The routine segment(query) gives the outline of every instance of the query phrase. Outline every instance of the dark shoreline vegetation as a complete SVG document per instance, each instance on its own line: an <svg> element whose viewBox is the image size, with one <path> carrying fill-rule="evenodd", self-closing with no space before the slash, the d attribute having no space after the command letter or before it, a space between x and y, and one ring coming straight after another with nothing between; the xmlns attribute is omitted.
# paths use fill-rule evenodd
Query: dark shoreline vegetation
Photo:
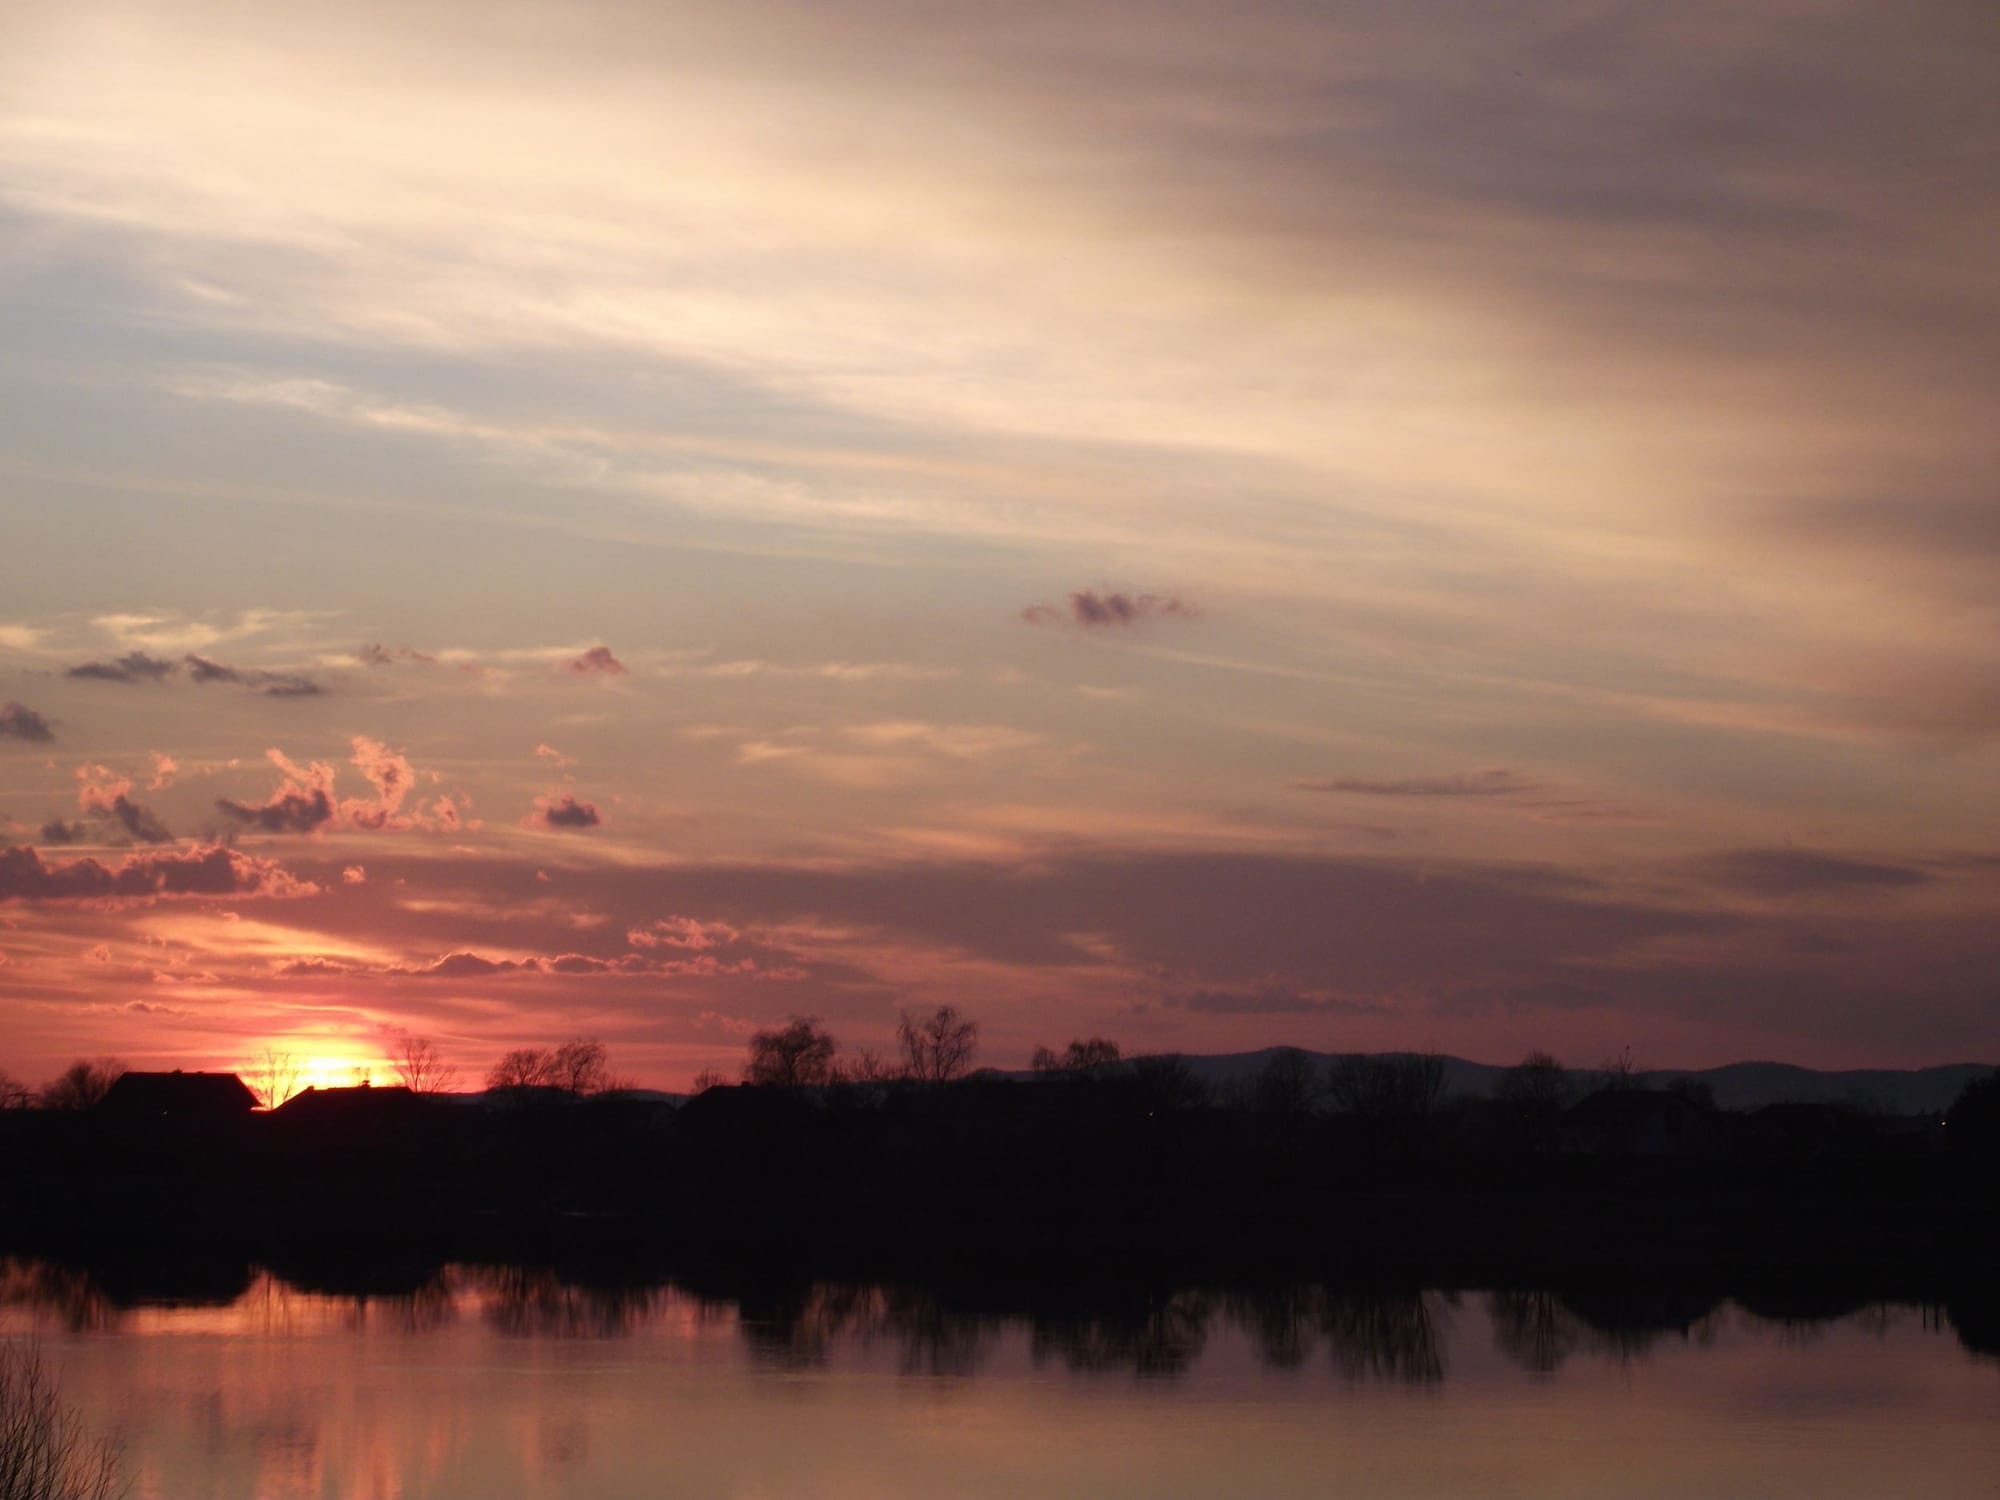
<svg viewBox="0 0 2000 1500"><path fill-rule="evenodd" d="M1326 1080L1284 1051L1244 1086L1216 1098L1179 1059L1093 1060L1018 1077L712 1086L689 1101L525 1084L468 1097L385 1087L307 1091L272 1113L252 1113L230 1075L132 1074L93 1108L0 1111L0 1251L94 1257L117 1245L163 1260L326 1258L331 1264L505 1259L629 1266L724 1264L861 1277L983 1273L1025 1279L1290 1275L1442 1285L1583 1283L1862 1286L1873 1295L1937 1300L1986 1282L2000 1251L2000 1074L1968 1085L1945 1122L1816 1103L1726 1112L1693 1088L1652 1089L1613 1074L1580 1099L1531 1058L1490 1098L1446 1098L1436 1060L1406 1055L1343 1059Z"/></svg>

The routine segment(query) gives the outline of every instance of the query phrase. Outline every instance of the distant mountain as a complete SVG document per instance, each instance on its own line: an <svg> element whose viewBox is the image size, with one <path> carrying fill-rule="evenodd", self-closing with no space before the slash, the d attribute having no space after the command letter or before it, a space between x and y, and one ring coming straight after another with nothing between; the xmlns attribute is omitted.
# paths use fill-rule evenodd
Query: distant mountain
<svg viewBox="0 0 2000 1500"><path fill-rule="evenodd" d="M1916 1114L1947 1109L1968 1081L1995 1072L1995 1064L1958 1063L1913 1070L1880 1069L1820 1071L1783 1063L1752 1061L1701 1070L1652 1070L1636 1075L1642 1086L1661 1088L1682 1080L1708 1085L1720 1107L1739 1111L1779 1102L1848 1102L1893 1114ZM1197 1075L1212 1086L1251 1077L1266 1065L1278 1047L1253 1052L1185 1057ZM1489 1096L1504 1067L1447 1056L1444 1060L1447 1093L1475 1097ZM1596 1070L1571 1069L1570 1076L1581 1092L1596 1086ZM1308 1052L1320 1065L1330 1064L1339 1054Z"/></svg>

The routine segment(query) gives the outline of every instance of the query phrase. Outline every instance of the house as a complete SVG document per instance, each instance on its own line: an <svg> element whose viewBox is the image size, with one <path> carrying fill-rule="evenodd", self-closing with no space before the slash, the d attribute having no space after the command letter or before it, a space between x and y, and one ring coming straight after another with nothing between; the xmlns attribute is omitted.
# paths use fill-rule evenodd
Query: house
<svg viewBox="0 0 2000 1500"><path fill-rule="evenodd" d="M256 1108L256 1097L234 1073L174 1072L126 1072L115 1081L93 1111L97 1116L122 1123L167 1121L176 1124L218 1124L242 1120Z"/></svg>

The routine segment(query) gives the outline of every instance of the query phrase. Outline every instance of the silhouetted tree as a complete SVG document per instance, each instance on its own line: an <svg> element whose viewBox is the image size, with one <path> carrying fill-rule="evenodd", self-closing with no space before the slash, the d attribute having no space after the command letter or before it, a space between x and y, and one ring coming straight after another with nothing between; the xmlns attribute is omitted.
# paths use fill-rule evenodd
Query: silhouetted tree
<svg viewBox="0 0 2000 1500"><path fill-rule="evenodd" d="M34 1103L34 1091L25 1084L4 1073L0 1073L0 1110L28 1108Z"/></svg>
<svg viewBox="0 0 2000 1500"><path fill-rule="evenodd" d="M1967 1161L1981 1161L2000 1166L2000 1069L1991 1074L1967 1082L1948 1112L1946 1128L1948 1146L1954 1156Z"/></svg>
<svg viewBox="0 0 2000 1500"><path fill-rule="evenodd" d="M1409 1124L1428 1122L1442 1099L1444 1079L1443 1058L1430 1054L1399 1056L1344 1056L1334 1062L1329 1071L1329 1092L1337 1109L1367 1122Z"/></svg>
<svg viewBox="0 0 2000 1500"><path fill-rule="evenodd" d="M1252 1079L1249 1094L1250 1103L1258 1112L1279 1120L1297 1121L1311 1114L1321 1097L1322 1087L1310 1055L1296 1047L1280 1047Z"/></svg>
<svg viewBox="0 0 2000 1500"><path fill-rule="evenodd" d="M116 1080L128 1070L124 1061L111 1058L101 1058L94 1060L77 1060L55 1078L43 1086L38 1095L38 1101L44 1109L77 1111L86 1110L100 1102Z"/></svg>
<svg viewBox="0 0 2000 1500"><path fill-rule="evenodd" d="M749 1043L750 1055L746 1070L747 1082L785 1087L825 1085L836 1081L834 1062L837 1044L815 1017L795 1017L783 1028L753 1033Z"/></svg>
<svg viewBox="0 0 2000 1500"><path fill-rule="evenodd" d="M691 1082L690 1093L696 1095L704 1093L711 1089L726 1086L731 1082L728 1077L719 1071L711 1068L705 1068L696 1074Z"/></svg>
<svg viewBox="0 0 2000 1500"><path fill-rule="evenodd" d="M1031 1060L1031 1066L1038 1075L1093 1079L1102 1077L1117 1067L1121 1058L1120 1048L1115 1041L1100 1036L1072 1040L1063 1052L1058 1053L1045 1046L1038 1046Z"/></svg>
<svg viewBox="0 0 2000 1500"><path fill-rule="evenodd" d="M1571 1102L1573 1091L1567 1071L1556 1057L1544 1051L1532 1051L1519 1063L1501 1073L1495 1082L1494 1093L1496 1098L1524 1113L1538 1117L1557 1114Z"/></svg>
<svg viewBox="0 0 2000 1500"><path fill-rule="evenodd" d="M954 1080L968 1071L977 1045L978 1023L964 1018L954 1006L939 1006L931 1016L919 1020L906 1013L899 1018L898 1037L906 1076L917 1081L939 1083Z"/></svg>
<svg viewBox="0 0 2000 1500"><path fill-rule="evenodd" d="M1596 1071L1595 1086L1598 1091L1631 1091L1643 1087L1643 1074L1634 1057L1631 1047L1627 1045L1614 1056L1605 1060Z"/></svg>
<svg viewBox="0 0 2000 1500"><path fill-rule="evenodd" d="M487 1089L498 1092L518 1092L526 1089L554 1087L554 1057L548 1050L536 1048L517 1048L509 1051L496 1063L487 1076Z"/></svg>
<svg viewBox="0 0 2000 1500"><path fill-rule="evenodd" d="M573 1038L561 1044L554 1052L550 1066L554 1086L577 1096L584 1096L608 1091L611 1086L606 1049L597 1039Z"/></svg>
<svg viewBox="0 0 2000 1500"><path fill-rule="evenodd" d="M1185 1057L1174 1053L1136 1058L1131 1065L1134 1080L1149 1110L1161 1114L1200 1108L1208 1101L1208 1089Z"/></svg>
<svg viewBox="0 0 2000 1500"><path fill-rule="evenodd" d="M579 1097L606 1092L613 1088L604 1044L594 1039L574 1038L553 1049L521 1048L508 1051L489 1073L486 1084L490 1091L518 1093L531 1089L556 1090Z"/></svg>
<svg viewBox="0 0 2000 1500"><path fill-rule="evenodd" d="M267 1110L275 1110L297 1091L301 1064L295 1054L270 1045L262 1050L245 1071L243 1080Z"/></svg>
<svg viewBox="0 0 2000 1500"><path fill-rule="evenodd" d="M450 1091L456 1083L458 1074L456 1067L446 1062L438 1048L429 1039L404 1033L392 1064L399 1081L415 1093L441 1093Z"/></svg>
<svg viewBox="0 0 2000 1500"><path fill-rule="evenodd" d="M38 1348L0 1345L0 1500L105 1500L122 1493L116 1449L107 1441L90 1437L77 1410L63 1402Z"/></svg>

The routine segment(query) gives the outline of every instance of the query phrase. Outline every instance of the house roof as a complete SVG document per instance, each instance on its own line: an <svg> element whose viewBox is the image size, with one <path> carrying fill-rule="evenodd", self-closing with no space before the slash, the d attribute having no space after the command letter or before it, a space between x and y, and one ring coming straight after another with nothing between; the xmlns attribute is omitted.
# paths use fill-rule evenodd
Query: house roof
<svg viewBox="0 0 2000 1500"><path fill-rule="evenodd" d="M128 1072L118 1077L97 1107L101 1112L129 1114L223 1117L248 1113L256 1107L256 1098L235 1073L177 1072Z"/></svg>

